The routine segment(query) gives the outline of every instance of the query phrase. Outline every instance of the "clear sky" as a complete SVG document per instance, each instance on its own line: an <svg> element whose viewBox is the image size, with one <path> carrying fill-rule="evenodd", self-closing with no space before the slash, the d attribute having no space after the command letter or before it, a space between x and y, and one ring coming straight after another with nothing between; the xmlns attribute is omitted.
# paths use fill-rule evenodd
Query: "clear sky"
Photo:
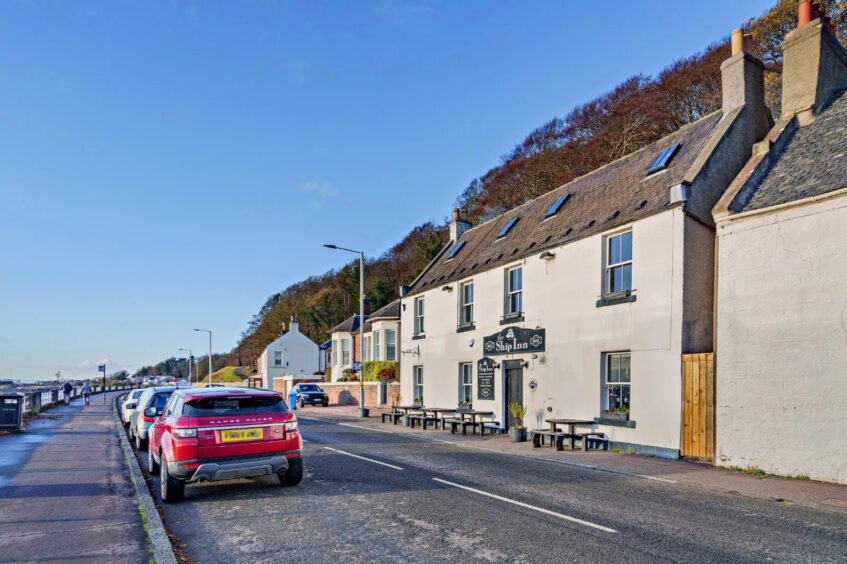
<svg viewBox="0 0 847 564"><path fill-rule="evenodd" d="M214 329L215 351L229 350L266 297L291 283L341 265L349 257L320 247L327 241L379 255L419 223L447 218L458 194L536 126L601 93L634 73L653 74L676 58L696 52L773 3L765 0L654 0L593 2L417 1L334 2L218 1L4 1L0 6L0 378L46 378L61 369L65 375L96 376L96 362L109 358L109 370L135 369L192 347L197 355L208 349L205 336L191 331L195 327Z"/></svg>

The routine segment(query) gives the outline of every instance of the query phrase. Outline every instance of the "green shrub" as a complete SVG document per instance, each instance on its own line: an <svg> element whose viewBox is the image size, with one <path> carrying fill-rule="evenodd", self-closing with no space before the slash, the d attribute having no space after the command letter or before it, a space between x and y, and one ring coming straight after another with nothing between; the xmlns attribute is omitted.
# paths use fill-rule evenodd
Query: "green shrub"
<svg viewBox="0 0 847 564"><path fill-rule="evenodd" d="M325 381L328 382L332 382L332 369L331 367L327 367L325 373Z"/></svg>
<svg viewBox="0 0 847 564"><path fill-rule="evenodd" d="M378 375L384 370L389 369L393 370L395 376L394 379L399 379L399 362L393 361L366 361L363 365L363 381L375 381L379 380Z"/></svg>

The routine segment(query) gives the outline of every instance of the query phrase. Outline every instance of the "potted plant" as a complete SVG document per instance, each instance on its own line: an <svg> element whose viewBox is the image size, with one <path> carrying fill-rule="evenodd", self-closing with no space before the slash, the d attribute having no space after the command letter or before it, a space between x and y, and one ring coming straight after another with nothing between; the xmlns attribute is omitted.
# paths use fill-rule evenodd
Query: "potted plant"
<svg viewBox="0 0 847 564"><path fill-rule="evenodd" d="M458 409L462 411L468 410L472 410L472 401L470 400L465 400L458 403Z"/></svg>
<svg viewBox="0 0 847 564"><path fill-rule="evenodd" d="M603 411L601 415L603 420L604 419L616 421L629 421L629 407L621 405L615 408Z"/></svg>
<svg viewBox="0 0 847 564"><path fill-rule="evenodd" d="M524 420L526 412L526 407L519 402L515 401L510 403L508 408L513 420L513 425L510 427L509 432L511 442L525 442L527 439L527 430L524 424Z"/></svg>

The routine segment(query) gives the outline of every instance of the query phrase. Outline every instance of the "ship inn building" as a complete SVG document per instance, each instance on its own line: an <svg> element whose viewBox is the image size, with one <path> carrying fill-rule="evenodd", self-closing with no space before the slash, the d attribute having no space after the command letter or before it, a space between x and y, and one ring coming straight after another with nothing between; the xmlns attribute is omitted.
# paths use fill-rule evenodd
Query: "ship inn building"
<svg viewBox="0 0 847 564"><path fill-rule="evenodd" d="M711 210L772 125L763 100L763 65L746 51L740 31L733 36L733 55L722 66L723 95L722 108L658 141L480 225L470 226L454 210L449 243L403 294L401 301L401 391L404 404L419 400L428 407L453 407L471 402L474 409L492 410L504 429L510 424L507 405L514 400L526 404L528 429L547 427L544 418L559 417L596 420L596 428L608 436L612 446L660 456L679 456L682 424L682 359L685 354L713 351L713 316L715 227Z"/></svg>

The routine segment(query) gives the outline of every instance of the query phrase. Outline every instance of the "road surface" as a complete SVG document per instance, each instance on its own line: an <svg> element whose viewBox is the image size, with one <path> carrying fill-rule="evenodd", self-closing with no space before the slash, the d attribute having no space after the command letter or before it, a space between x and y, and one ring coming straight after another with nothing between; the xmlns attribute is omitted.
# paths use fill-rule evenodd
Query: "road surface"
<svg viewBox="0 0 847 564"><path fill-rule="evenodd" d="M472 449L348 425L300 418L305 444L306 477L298 488L280 488L275 477L188 486L184 502L172 505L160 504L156 490L159 480L154 477L154 495L162 508L166 522L189 558L197 562L266 562L283 560L299 562L469 562L765 562L844 562L847 557L847 518L843 513L707 491L697 488Z"/></svg>

